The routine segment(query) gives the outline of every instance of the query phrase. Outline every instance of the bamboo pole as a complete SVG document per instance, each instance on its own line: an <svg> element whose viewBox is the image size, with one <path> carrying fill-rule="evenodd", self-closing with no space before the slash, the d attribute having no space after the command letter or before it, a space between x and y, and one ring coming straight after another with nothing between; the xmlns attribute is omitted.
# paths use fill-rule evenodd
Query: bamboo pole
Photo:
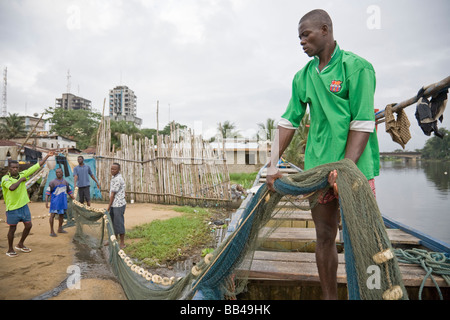
<svg viewBox="0 0 450 320"><path fill-rule="evenodd" d="M109 120L102 119L97 136L97 161L98 174L104 187L110 184L110 167L113 162L121 163L122 171L126 181L126 192L128 200L173 204L181 204L200 205L208 203L225 203L231 200L231 195L226 195L223 190L228 189L229 182L224 171L223 160L219 153L213 152L209 144L203 142L201 136L197 136L187 129L183 134L171 123L171 135L166 137L159 135L151 138L138 139L122 134L119 138L122 147L117 151L111 143L111 133ZM102 195L107 196L108 189L106 188L102 191Z"/></svg>
<svg viewBox="0 0 450 320"><path fill-rule="evenodd" d="M29 139L36 129L38 125L42 119L44 115L44 113L42 113L41 116L33 128L28 134L25 140L19 148L17 153L18 155L19 156L22 149L24 147L26 143Z"/></svg>
<svg viewBox="0 0 450 320"><path fill-rule="evenodd" d="M102 112L102 116L99 127L97 130L97 136L96 143L97 141L96 150L97 155L99 152L99 144L100 134L103 130L102 131L102 127L104 124L104 114L105 108L106 98L104 98L103 108Z"/></svg>

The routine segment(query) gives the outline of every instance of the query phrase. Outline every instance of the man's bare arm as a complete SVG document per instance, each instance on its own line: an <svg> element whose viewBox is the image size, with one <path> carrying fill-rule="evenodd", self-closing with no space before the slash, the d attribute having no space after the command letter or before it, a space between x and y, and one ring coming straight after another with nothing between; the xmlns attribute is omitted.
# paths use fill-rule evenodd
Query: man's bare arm
<svg viewBox="0 0 450 320"><path fill-rule="evenodd" d="M275 135L271 150L271 157L267 172L266 182L268 187L270 191L275 191L273 185L276 179L280 178L282 175L278 170L276 166L282 154L286 150L290 143L295 133L295 129L289 129L279 126L278 125Z"/></svg>
<svg viewBox="0 0 450 320"><path fill-rule="evenodd" d="M45 162L46 162L48 158L55 155L55 152L54 151L50 151L39 163L40 167L42 167Z"/></svg>
<svg viewBox="0 0 450 320"><path fill-rule="evenodd" d="M345 158L350 159L356 164L364 151L368 142L371 132L366 132L350 130L348 134L347 143L346 147Z"/></svg>
<svg viewBox="0 0 450 320"><path fill-rule="evenodd" d="M347 143L346 147L345 158L352 160L356 164L364 151L371 134L370 132L366 132L350 130L348 134ZM335 170L330 173L328 179L329 184L333 187L334 193L338 197L338 190L336 182L337 176L337 171Z"/></svg>
<svg viewBox="0 0 450 320"><path fill-rule="evenodd" d="M17 189L22 182L26 182L27 180L27 178L25 177L20 178L17 182L16 182L12 184L9 188L10 191L13 191Z"/></svg>
<svg viewBox="0 0 450 320"><path fill-rule="evenodd" d="M110 198L109 203L107 209L107 211L111 211L110 210L115 198L116 192L111 192L110 194Z"/></svg>

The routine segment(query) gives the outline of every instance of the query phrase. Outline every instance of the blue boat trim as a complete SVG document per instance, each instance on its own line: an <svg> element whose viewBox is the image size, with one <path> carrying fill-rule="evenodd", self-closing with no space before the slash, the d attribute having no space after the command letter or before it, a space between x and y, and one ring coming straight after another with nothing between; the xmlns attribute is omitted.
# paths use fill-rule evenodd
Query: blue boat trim
<svg viewBox="0 0 450 320"><path fill-rule="evenodd" d="M434 238L420 231L392 219L386 216L382 215L382 217L386 227L390 228L399 229L420 239L420 244L425 247L433 251L438 252L442 252L450 254L450 244L444 242L440 240Z"/></svg>
<svg viewBox="0 0 450 320"><path fill-rule="evenodd" d="M450 244L444 242L434 238L424 233L406 225L392 219L386 216L382 215L384 223L387 228L399 229L405 232L414 236L420 240L419 243L430 250L436 252L443 252L450 255ZM238 210L232 214L231 222L230 223L225 237L223 241L231 234L235 231L240 221L241 216L254 194L250 193L242 203ZM267 167L267 164L259 170L254 182L253 187L257 186L263 170ZM204 296L201 290L198 290L194 296L193 300L204 300ZM291 163L287 163L292 167L301 172L302 170Z"/></svg>

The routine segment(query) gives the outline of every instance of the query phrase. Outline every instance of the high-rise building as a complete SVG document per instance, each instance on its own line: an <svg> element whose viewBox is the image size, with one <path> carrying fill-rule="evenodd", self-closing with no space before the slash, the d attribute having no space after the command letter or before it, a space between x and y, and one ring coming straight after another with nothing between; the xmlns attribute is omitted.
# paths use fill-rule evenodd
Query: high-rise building
<svg viewBox="0 0 450 320"><path fill-rule="evenodd" d="M66 110L77 110L82 109L87 110L91 110L91 101L81 97L79 97L73 94L69 93L63 93L61 98L57 98L55 104L56 107L60 107L65 109Z"/></svg>
<svg viewBox="0 0 450 320"><path fill-rule="evenodd" d="M109 91L109 115L112 120L119 121L129 121L134 122L136 126L140 127L142 120L136 116L137 112L137 98L133 90L130 89L126 86L118 86Z"/></svg>
<svg viewBox="0 0 450 320"><path fill-rule="evenodd" d="M137 103L136 102L137 98L133 90L132 90L126 86L118 86L113 89L109 90L109 115L112 120L119 121L132 121L138 128L142 124L142 120L136 116Z"/></svg>
<svg viewBox="0 0 450 320"><path fill-rule="evenodd" d="M110 110L109 112L110 116L119 115L131 115L136 116L136 104L137 98L133 90L130 89L126 86L118 86L111 90L110 89L109 98L109 102Z"/></svg>

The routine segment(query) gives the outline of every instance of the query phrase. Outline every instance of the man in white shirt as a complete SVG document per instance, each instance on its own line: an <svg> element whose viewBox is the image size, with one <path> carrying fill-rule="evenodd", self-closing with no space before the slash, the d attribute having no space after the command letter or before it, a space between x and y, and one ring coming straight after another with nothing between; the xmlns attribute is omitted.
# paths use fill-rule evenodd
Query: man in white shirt
<svg viewBox="0 0 450 320"><path fill-rule="evenodd" d="M125 247L124 238L125 232L124 219L124 215L126 206L125 193L125 182L120 172L120 164L114 162L111 167L111 173L113 177L110 183L110 199L107 211L108 210L110 214L114 229L115 235L119 237L120 241L120 247L123 248Z"/></svg>

